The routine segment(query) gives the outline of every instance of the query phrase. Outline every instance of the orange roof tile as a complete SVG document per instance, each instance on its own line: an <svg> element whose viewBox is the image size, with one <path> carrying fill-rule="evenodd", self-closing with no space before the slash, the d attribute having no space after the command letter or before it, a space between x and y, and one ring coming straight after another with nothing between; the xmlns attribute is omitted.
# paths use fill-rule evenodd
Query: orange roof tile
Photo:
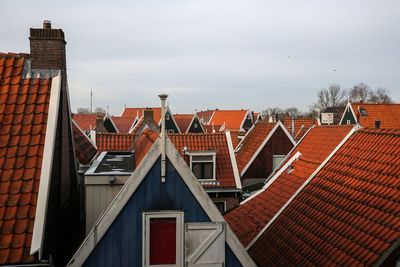
<svg viewBox="0 0 400 267"><path fill-rule="evenodd" d="M209 123L210 124L217 125L221 125L225 126L225 129L234 130L241 130L242 126L242 124L244 121L248 112L250 111L246 110L215 110L215 111Z"/></svg>
<svg viewBox="0 0 400 267"><path fill-rule="evenodd" d="M51 79L41 79L37 78L25 79L22 76L25 58L21 55L0 53L0 265L7 264L31 263L36 260L36 256L30 256L30 246L32 237L38 191L42 166L43 154L48 112L50 99Z"/></svg>
<svg viewBox="0 0 400 267"><path fill-rule="evenodd" d="M400 130L384 130L364 129L354 133L317 174L301 191L248 250L250 254L257 264L261 266L280 265L310 265L337 266L341 265L356 266L372 266L382 260L381 264L395 265L384 261L390 254L393 248L397 260L400 228Z"/></svg>
<svg viewBox="0 0 400 267"><path fill-rule="evenodd" d="M136 142L134 143L135 163L136 166L140 166L139 165L145 156L152 146L156 141L159 135L159 132L146 128L138 138Z"/></svg>
<svg viewBox="0 0 400 267"><path fill-rule="evenodd" d="M96 124L97 116L96 114L72 114L72 117L75 122L76 122L80 129L84 131L88 131L92 130L96 128Z"/></svg>
<svg viewBox="0 0 400 267"><path fill-rule="evenodd" d="M130 118L139 118L143 117L144 113L144 109L145 110L149 108L125 108L122 114L121 113L121 117ZM160 122L161 118L161 108L159 107L152 107L151 110L153 110L153 117L157 124Z"/></svg>
<svg viewBox="0 0 400 267"><path fill-rule="evenodd" d="M375 128L375 121L380 121L380 128L385 129L400 129L400 104L386 104L364 103L352 103L351 105L357 119L357 121L361 126L366 127ZM364 109L368 115L364 116L360 113L360 109Z"/></svg>
<svg viewBox="0 0 400 267"><path fill-rule="evenodd" d="M265 120L264 121L260 121L250 130L242 141L237 148L238 152L236 153L237 165L240 174L246 165L254 155L259 147L260 147L267 137L271 131L276 125L276 123L270 123Z"/></svg>
<svg viewBox="0 0 400 267"><path fill-rule="evenodd" d="M196 112L196 114L203 124L207 125L210 121L211 117L212 117L215 110L205 110L207 111L202 111Z"/></svg>
<svg viewBox="0 0 400 267"><path fill-rule="evenodd" d="M205 133L212 133L219 132L222 126L223 125L202 125L203 128ZM235 130L233 131L237 131L239 130Z"/></svg>
<svg viewBox="0 0 400 267"><path fill-rule="evenodd" d="M131 151L133 146L133 144L136 138L136 135L124 133L96 133L96 145L99 152L108 151Z"/></svg>
<svg viewBox="0 0 400 267"><path fill-rule="evenodd" d="M128 133L131 128L133 127L134 119L135 118L127 117L123 117L111 116L110 118L118 130L119 133Z"/></svg>
<svg viewBox="0 0 400 267"><path fill-rule="evenodd" d="M246 134L246 132L234 130L232 132L232 130L230 131L233 147L236 148L240 142L244 137Z"/></svg>
<svg viewBox="0 0 400 267"><path fill-rule="evenodd" d="M97 152L96 148L89 138L82 131L76 124L73 120L72 122L72 126L73 136L74 140L75 154L77 158L81 164L88 164L93 158L96 154Z"/></svg>
<svg viewBox="0 0 400 267"><path fill-rule="evenodd" d="M314 125L317 126L318 124L317 120L313 118L305 117L299 117L295 119L294 124L294 135L296 138L296 140L300 140L303 134ZM292 118L289 116L285 116L282 120L282 122L286 128L289 132L290 133L292 133Z"/></svg>
<svg viewBox="0 0 400 267"><path fill-rule="evenodd" d="M189 127L191 122L192 122L194 115L195 114L173 114L174 118L181 132L182 133L186 133Z"/></svg>
<svg viewBox="0 0 400 267"><path fill-rule="evenodd" d="M225 218L244 246L248 245L294 193L300 186L323 161L331 153L350 131L353 128L349 126L321 126L312 128L301 142L297 145L286 159L286 162L298 152L302 154L299 158L290 165L294 168L290 173L283 171L268 187L263 189L255 196L242 204L237 208L226 215Z"/></svg>
<svg viewBox="0 0 400 267"><path fill-rule="evenodd" d="M227 141L225 133L205 134L192 134L169 134L168 136L186 162L189 164L189 156L184 155L183 148L186 147L190 151L216 151L216 183L203 183L204 188L237 188L235 179ZM160 133L146 129L145 130L135 143L134 147L135 149L135 153L136 167L141 161L147 152L155 141L159 134Z"/></svg>
<svg viewBox="0 0 400 267"><path fill-rule="evenodd" d="M186 147L190 151L216 151L216 178L217 184L203 184L204 187L209 188L237 188L234 175L234 171L232 166L232 162L230 157L228 144L225 133L217 133L213 134L172 134L168 135L172 142L185 160L189 165L189 157L186 155L184 155L183 148Z"/></svg>

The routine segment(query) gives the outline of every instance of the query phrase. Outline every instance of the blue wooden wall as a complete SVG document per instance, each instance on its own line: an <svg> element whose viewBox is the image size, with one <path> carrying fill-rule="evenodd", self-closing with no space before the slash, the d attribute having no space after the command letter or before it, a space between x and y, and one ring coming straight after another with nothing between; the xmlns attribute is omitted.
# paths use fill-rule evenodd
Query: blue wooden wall
<svg viewBox="0 0 400 267"><path fill-rule="evenodd" d="M142 266L142 212L153 210L184 210L184 222L210 222L209 218L190 191L170 162L167 161L167 181L164 185L160 183L160 158L154 165L136 191L88 258L83 266ZM232 251L226 243L226 266L241 266L241 265Z"/></svg>

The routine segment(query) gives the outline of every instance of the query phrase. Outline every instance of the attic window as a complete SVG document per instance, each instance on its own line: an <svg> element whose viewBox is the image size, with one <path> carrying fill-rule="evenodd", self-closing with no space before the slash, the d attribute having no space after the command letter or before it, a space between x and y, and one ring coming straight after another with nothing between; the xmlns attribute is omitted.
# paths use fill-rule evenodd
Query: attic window
<svg viewBox="0 0 400 267"><path fill-rule="evenodd" d="M195 175L199 180L215 180L216 178L216 152L191 152L189 153L190 159L190 167Z"/></svg>
<svg viewBox="0 0 400 267"><path fill-rule="evenodd" d="M368 115L366 110L364 108L360 108L360 114L363 116L367 116Z"/></svg>
<svg viewBox="0 0 400 267"><path fill-rule="evenodd" d="M198 128L198 123L194 123L194 128Z"/></svg>
<svg viewBox="0 0 400 267"><path fill-rule="evenodd" d="M170 120L170 115L171 114L167 113L165 115L166 120Z"/></svg>

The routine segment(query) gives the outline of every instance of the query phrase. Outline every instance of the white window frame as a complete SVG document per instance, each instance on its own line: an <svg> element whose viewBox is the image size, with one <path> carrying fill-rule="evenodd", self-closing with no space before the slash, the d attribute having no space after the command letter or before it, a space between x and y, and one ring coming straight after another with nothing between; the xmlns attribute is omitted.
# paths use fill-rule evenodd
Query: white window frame
<svg viewBox="0 0 400 267"><path fill-rule="evenodd" d="M273 155L272 163L273 170L275 170L281 165L285 158L287 156L285 155L275 154L277 155ZM274 159L276 158L282 158L282 161L278 164L275 166L273 166L274 164Z"/></svg>
<svg viewBox="0 0 400 267"><path fill-rule="evenodd" d="M351 120L347 120L347 125L350 125L351 124Z"/></svg>
<svg viewBox="0 0 400 267"><path fill-rule="evenodd" d="M159 212L143 212L142 229L142 258L143 266L148 267L154 266L161 267L174 267L183 266L184 262L184 213L177 211L161 211ZM155 218L176 218L176 264L160 265L150 265L150 219Z"/></svg>
<svg viewBox="0 0 400 267"><path fill-rule="evenodd" d="M198 181L215 181L216 179L216 152L214 151L193 151L191 152L187 152L190 158L190 168L193 172L192 168L192 164L193 162L197 163L202 162L206 163L212 161L206 160L195 160L193 161L193 156L211 156L214 158L212 159L213 165L213 178L211 179L199 179L198 177Z"/></svg>

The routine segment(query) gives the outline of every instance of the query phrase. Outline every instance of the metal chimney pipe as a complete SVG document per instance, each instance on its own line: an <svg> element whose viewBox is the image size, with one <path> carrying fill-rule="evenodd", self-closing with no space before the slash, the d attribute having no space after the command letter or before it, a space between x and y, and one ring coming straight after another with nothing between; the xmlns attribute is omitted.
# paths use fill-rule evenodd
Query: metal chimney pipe
<svg viewBox="0 0 400 267"><path fill-rule="evenodd" d="M167 94L160 94L159 96L161 100L161 132L160 137L162 138L161 147L161 183L165 183L166 181L166 140L165 121L165 103L168 96Z"/></svg>

